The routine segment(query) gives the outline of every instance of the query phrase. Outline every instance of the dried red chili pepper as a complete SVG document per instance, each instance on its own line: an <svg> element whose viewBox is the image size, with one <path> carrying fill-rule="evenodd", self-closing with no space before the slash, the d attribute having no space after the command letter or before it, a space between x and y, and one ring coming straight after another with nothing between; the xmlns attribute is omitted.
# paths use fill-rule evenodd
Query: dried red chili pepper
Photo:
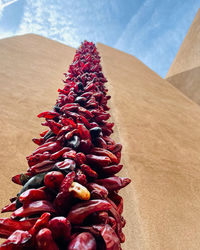
<svg viewBox="0 0 200 250"><path fill-rule="evenodd" d="M37 220L33 226L29 231L30 234L34 235L41 229L48 226L48 223L51 215L49 214L51 213L44 213L40 216L39 220L38 218Z"/></svg>
<svg viewBox="0 0 200 250"><path fill-rule="evenodd" d="M106 250L121 250L119 238L117 236L115 232L112 228L112 227L107 224L106 225L102 225L94 226L92 227L97 230L101 233L101 235L103 238L106 246Z"/></svg>
<svg viewBox="0 0 200 250"><path fill-rule="evenodd" d="M68 173L62 182L58 193L54 201L54 206L58 214L61 214L66 213L67 210L70 204L68 204L70 193L69 194L69 189L75 177L75 172L71 172L69 173Z"/></svg>
<svg viewBox="0 0 200 250"><path fill-rule="evenodd" d="M26 219L21 221L15 220L8 218L1 218L0 221L0 237L2 238L6 238L10 236L14 231L19 230L23 230L28 231L35 223L37 219L34 218L30 219Z"/></svg>
<svg viewBox="0 0 200 250"><path fill-rule="evenodd" d="M52 233L49 228L44 228L40 230L36 236L37 249L40 250L59 250L58 246L57 245L53 239L52 234Z"/></svg>
<svg viewBox="0 0 200 250"><path fill-rule="evenodd" d="M70 250L96 250L96 243L95 239L91 233L85 232L83 233L82 233L76 236L69 244L67 249Z"/></svg>
<svg viewBox="0 0 200 250"><path fill-rule="evenodd" d="M50 202L45 200L38 200L40 201L35 201L25 206L19 208L15 211L13 212L11 217L13 218L20 217L26 217L37 214L42 214L40 213L46 212L55 213L55 210Z"/></svg>
<svg viewBox="0 0 200 250"><path fill-rule="evenodd" d="M12 203L8 205L3 208L2 207L1 213L9 212L14 211L15 211L16 207L16 201L13 201Z"/></svg>
<svg viewBox="0 0 200 250"><path fill-rule="evenodd" d="M87 156L86 154L87 160L90 164L95 164L99 166L103 166L101 167L109 165L111 162L110 158L106 156L101 156L90 154L88 154Z"/></svg>
<svg viewBox="0 0 200 250"><path fill-rule="evenodd" d="M69 241L71 234L71 225L69 221L65 217L59 216L60 217L55 217L50 220L48 226L52 233L54 239L62 239L66 241Z"/></svg>
<svg viewBox="0 0 200 250"><path fill-rule="evenodd" d="M75 159L74 159L77 165L79 166L85 163L86 163L86 157L84 153L80 152L78 153L76 153Z"/></svg>
<svg viewBox="0 0 200 250"><path fill-rule="evenodd" d="M31 246L31 242L32 236L28 231L18 230L14 231L9 237L0 247L1 250L11 250L20 249L20 250L29 248Z"/></svg>
<svg viewBox="0 0 200 250"><path fill-rule="evenodd" d="M30 167L42 162L43 161L48 160L50 157L50 153L45 151L44 153L40 154L40 153L33 155L28 158L28 163L29 167Z"/></svg>
<svg viewBox="0 0 200 250"><path fill-rule="evenodd" d="M50 160L56 160L66 152L70 151L70 148L69 147L65 147L60 150L54 153L50 156Z"/></svg>
<svg viewBox="0 0 200 250"><path fill-rule="evenodd" d="M103 167L102 168L103 174L108 175L113 175L117 173L122 169L123 165L111 165Z"/></svg>
<svg viewBox="0 0 200 250"><path fill-rule="evenodd" d="M118 163L118 160L116 156L111 152L103 148L94 147L91 151L91 153L95 154L96 155L104 156L108 156L111 160L113 163Z"/></svg>
<svg viewBox="0 0 200 250"><path fill-rule="evenodd" d="M76 162L70 159L65 159L64 161L58 162L55 164L55 168L59 169L60 170L67 170L71 171L69 170L73 171L74 170L76 165L75 163Z"/></svg>
<svg viewBox="0 0 200 250"><path fill-rule="evenodd" d="M43 118L41 117L48 119L52 119L59 116L59 113L52 111L45 111L43 112L39 114L38 113L38 118Z"/></svg>
<svg viewBox="0 0 200 250"><path fill-rule="evenodd" d="M107 178L103 179L100 179L96 180L96 183L102 185L108 189L109 190L118 190L124 187L130 183L131 181L130 179L125 177L125 178L120 177L116 176Z"/></svg>
<svg viewBox="0 0 200 250"><path fill-rule="evenodd" d="M47 198L46 194L43 190L35 189L28 189L19 196L19 201L24 204L27 204L34 201L41 200L46 200Z"/></svg>
<svg viewBox="0 0 200 250"><path fill-rule="evenodd" d="M35 165L31 167L30 167L29 171L33 174L37 174L45 172L53 169L55 161L45 160L45 161L38 163Z"/></svg>
<svg viewBox="0 0 200 250"><path fill-rule="evenodd" d="M85 185L87 182L86 175L82 172L83 171L79 169L76 171L76 175L74 180L79 183L83 185Z"/></svg>
<svg viewBox="0 0 200 250"><path fill-rule="evenodd" d="M111 207L110 203L109 203L106 201L96 199L98 200L94 200L84 201L72 207L67 217L69 221L73 224L81 224L88 215L94 212L103 211L109 210Z"/></svg>
<svg viewBox="0 0 200 250"><path fill-rule="evenodd" d="M103 199L107 197L108 195L108 190L102 185L100 185L96 183L89 183L88 182L87 187L90 192L92 197L94 198Z"/></svg>
<svg viewBox="0 0 200 250"><path fill-rule="evenodd" d="M45 186L51 189L56 190L60 187L61 184L65 177L61 172L57 171L52 171L48 173L47 173L44 178L44 182Z"/></svg>
<svg viewBox="0 0 200 250"><path fill-rule="evenodd" d="M97 178L98 176L98 174L87 165L85 164L83 164L79 167L81 167L82 172L86 174L88 176L93 178Z"/></svg>

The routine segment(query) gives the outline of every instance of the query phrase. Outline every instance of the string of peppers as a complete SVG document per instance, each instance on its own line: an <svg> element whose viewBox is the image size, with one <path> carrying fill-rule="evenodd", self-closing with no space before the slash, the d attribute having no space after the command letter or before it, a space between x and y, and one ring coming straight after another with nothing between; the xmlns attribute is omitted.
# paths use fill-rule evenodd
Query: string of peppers
<svg viewBox="0 0 200 250"><path fill-rule="evenodd" d="M12 178L13 182L23 186L21 190L16 197L10 199L10 204L3 208L2 212L12 212L10 217L0 219L0 237L5 238L5 242L1 245L0 249L39 249L56 250L60 249L77 250L93 250L98 249L119 250L125 239L122 229L125 225L125 221L122 215L123 207L123 200L118 191L130 183L130 179L120 177L115 175L124 167L120 163L122 146L111 139L114 123L108 122L109 116L107 102L110 98L105 87L107 81L102 72L102 68L100 64L100 57L94 44L86 41L77 50L69 70L65 75L64 88L58 90L59 95L53 110L40 113L38 117L46 120L41 124L49 129L40 134L40 138L34 138L33 142L39 146L31 155L27 157L28 169L26 173L17 175Z"/></svg>

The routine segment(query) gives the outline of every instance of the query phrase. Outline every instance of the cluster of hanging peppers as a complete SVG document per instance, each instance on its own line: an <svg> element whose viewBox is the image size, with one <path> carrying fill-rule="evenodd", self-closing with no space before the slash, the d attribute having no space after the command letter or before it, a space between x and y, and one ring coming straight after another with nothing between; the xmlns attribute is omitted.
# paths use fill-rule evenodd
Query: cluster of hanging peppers
<svg viewBox="0 0 200 250"><path fill-rule="evenodd" d="M89 42L85 41L76 52L74 59L64 80L65 85L63 89L58 89L59 95L53 110L40 113L38 117L46 120L41 124L49 129L41 133L39 139L34 138L33 142L39 146L27 159L29 168L26 173L17 175L12 178L13 182L23 186L21 190L16 197L10 199L10 204L3 208L1 212L12 212L11 217L0 219L0 237L7 239L0 248L10 250L21 249L56 250L60 249L77 250L93 250L98 249L119 250L125 239L122 229L125 225L125 221L122 216L123 206L123 200L118 191L130 183L130 179L115 176L123 167L120 163L122 146L110 138L114 123L108 122L109 116L107 102L109 98L105 84L106 80L102 72L99 55L94 44Z"/></svg>

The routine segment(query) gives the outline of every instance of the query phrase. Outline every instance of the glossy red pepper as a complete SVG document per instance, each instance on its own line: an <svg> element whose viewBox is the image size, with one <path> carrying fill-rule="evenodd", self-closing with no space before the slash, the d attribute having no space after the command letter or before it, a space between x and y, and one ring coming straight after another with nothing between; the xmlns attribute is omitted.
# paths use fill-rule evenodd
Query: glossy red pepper
<svg viewBox="0 0 200 250"><path fill-rule="evenodd" d="M53 207L51 203L45 200L41 200L39 201L35 201L25 206L21 207L12 213L12 218L21 217L26 217L37 214L40 214L44 212L55 213L55 209Z"/></svg>
<svg viewBox="0 0 200 250"><path fill-rule="evenodd" d="M16 201L13 201L12 203L8 205L3 208L2 207L1 213L9 212L17 210L16 209Z"/></svg>
<svg viewBox="0 0 200 250"><path fill-rule="evenodd" d="M48 223L51 215L49 214L51 213L43 213L39 219L38 218L36 222L33 226L29 231L30 234L34 235L41 229L48 226Z"/></svg>
<svg viewBox="0 0 200 250"><path fill-rule="evenodd" d="M35 175L36 174L41 173L52 170L54 166L55 161L45 160L45 161L38 163L35 165L31 167L30 167L29 171L33 174Z"/></svg>
<svg viewBox="0 0 200 250"><path fill-rule="evenodd" d="M119 238L117 236L115 232L110 225L106 224L107 225L103 225L93 226L94 229L98 230L101 234L101 235L103 238L106 246L106 250L121 250Z"/></svg>
<svg viewBox="0 0 200 250"><path fill-rule="evenodd" d="M47 173L44 178L44 182L45 186L51 189L56 190L60 187L61 184L65 177L61 172L57 171L52 171L48 173Z"/></svg>
<svg viewBox="0 0 200 250"><path fill-rule="evenodd" d="M54 201L54 207L55 207L58 214L65 214L70 204L68 203L70 194L69 191L69 189L75 177L75 172L72 172L68 173L62 182L58 193Z"/></svg>
<svg viewBox="0 0 200 250"><path fill-rule="evenodd" d="M102 170L104 174L110 176L108 175L113 175L119 172L123 167L123 165L111 165L103 167L102 166Z"/></svg>
<svg viewBox="0 0 200 250"><path fill-rule="evenodd" d="M48 226L52 233L54 239L63 239L64 241L68 241L70 240L71 232L71 225L69 221L65 217L59 216L60 217L55 217L50 220Z"/></svg>
<svg viewBox="0 0 200 250"><path fill-rule="evenodd" d="M49 228L44 228L40 230L36 236L37 249L40 250L59 250L58 246L57 245L53 239L52 234L52 233Z"/></svg>
<svg viewBox="0 0 200 250"><path fill-rule="evenodd" d="M41 117L48 119L52 119L59 116L60 114L56 112L52 111L45 111L43 112L39 114L38 113L38 118L43 118Z"/></svg>
<svg viewBox="0 0 200 250"><path fill-rule="evenodd" d="M19 230L23 230L28 231L35 223L37 219L35 218L22 220L22 221L15 220L8 218L0 218L0 237L3 238L8 238L14 231Z"/></svg>
<svg viewBox="0 0 200 250"><path fill-rule="evenodd" d="M29 249L31 245L31 243L32 235L27 231L20 230L16 230L16 231L12 233L9 237L0 247L1 250L15 250L19 249L20 250L25 249Z"/></svg>
<svg viewBox="0 0 200 250"><path fill-rule="evenodd" d="M28 189L19 196L19 201L24 204L26 204L30 203L34 201L41 200L46 200L47 198L46 194L43 190L35 189Z"/></svg>
<svg viewBox="0 0 200 250"><path fill-rule="evenodd" d="M120 177L116 176L112 177L109 177L104 179L100 179L96 180L96 183L102 185L108 189L109 190L118 190L124 187L130 183L131 181L130 179L125 177L125 178Z"/></svg>
<svg viewBox="0 0 200 250"><path fill-rule="evenodd" d="M93 178L97 178L98 176L98 174L87 165L85 164L83 164L79 167L81 167L82 172L86 174L86 176L88 176Z"/></svg>
<svg viewBox="0 0 200 250"><path fill-rule="evenodd" d="M110 164L111 162L110 158L106 156L101 156L90 154L88 154L86 155L88 163L91 164L95 164L99 166L106 166Z"/></svg>
<svg viewBox="0 0 200 250"><path fill-rule="evenodd" d="M94 147L91 151L91 153L96 154L94 155L108 156L111 160L113 163L119 163L117 157L111 152L103 148Z"/></svg>
<svg viewBox="0 0 200 250"><path fill-rule="evenodd" d="M102 185L100 185L96 183L91 183L91 182L87 184L87 187L90 192L92 197L94 198L98 198L103 199L107 197L108 195L108 190Z"/></svg>
<svg viewBox="0 0 200 250"><path fill-rule="evenodd" d="M81 224L87 216L94 212L103 211L109 210L111 207L110 203L106 201L96 199L98 200L94 200L84 201L72 207L67 217L69 221L73 224Z"/></svg>
<svg viewBox="0 0 200 250"><path fill-rule="evenodd" d="M87 232L84 232L80 234L75 237L69 244L67 249L70 250L96 250L96 243L95 239L92 234Z"/></svg>
<svg viewBox="0 0 200 250"><path fill-rule="evenodd" d="M69 147L65 147L60 150L54 153L50 156L50 160L56 160L60 157L66 152L70 151L70 148Z"/></svg>

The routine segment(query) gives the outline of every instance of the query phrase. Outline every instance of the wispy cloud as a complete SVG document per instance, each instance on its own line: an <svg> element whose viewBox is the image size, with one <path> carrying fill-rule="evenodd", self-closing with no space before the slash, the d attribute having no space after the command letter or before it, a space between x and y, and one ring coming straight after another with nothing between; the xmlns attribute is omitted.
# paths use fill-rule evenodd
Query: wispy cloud
<svg viewBox="0 0 200 250"><path fill-rule="evenodd" d="M132 18L124 31L115 45L115 47L134 55L155 71L162 76L165 76L175 56L198 9L200 3L196 0L191 0L190 2L181 0L173 1L146 0L136 14Z"/></svg>
<svg viewBox="0 0 200 250"><path fill-rule="evenodd" d="M0 0L0 17L2 15L4 8L5 8L10 5L20 0L9 0L11 1L5 0Z"/></svg>

